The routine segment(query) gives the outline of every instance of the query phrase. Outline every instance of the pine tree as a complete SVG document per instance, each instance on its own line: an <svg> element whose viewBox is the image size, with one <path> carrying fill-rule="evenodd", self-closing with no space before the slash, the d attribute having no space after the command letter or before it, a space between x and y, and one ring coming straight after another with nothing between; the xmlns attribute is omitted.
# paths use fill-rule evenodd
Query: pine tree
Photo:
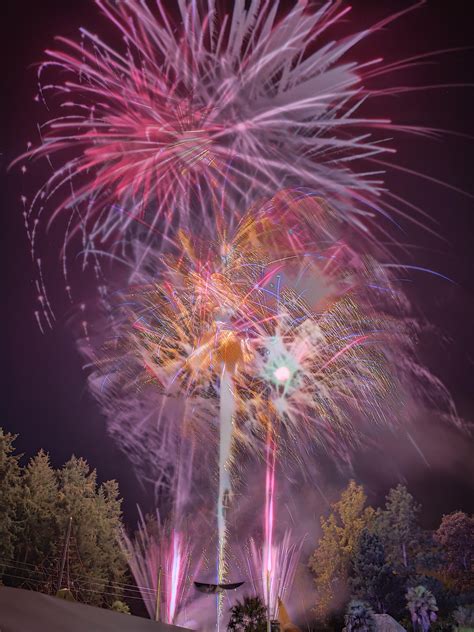
<svg viewBox="0 0 474 632"><path fill-rule="evenodd" d="M321 525L323 533L317 548L311 558L309 564L310 569L315 576L315 582L318 593L318 602L316 606L316 612L320 615L324 615L330 607L336 590L345 583L349 575L351 559L356 550L362 530L371 524L374 512L372 508L365 508L366 497L363 487L351 480L338 501L332 505L332 511L328 518L321 517Z"/></svg>
<svg viewBox="0 0 474 632"><path fill-rule="evenodd" d="M19 456L14 455L14 442L17 436L5 432L0 427L0 579L14 557L16 543L21 532L21 524L19 520L19 514L21 503L21 469L19 463Z"/></svg>
<svg viewBox="0 0 474 632"><path fill-rule="evenodd" d="M96 565L95 556L101 553L97 551L95 530L96 518L95 506L96 476L95 471L91 473L87 461L73 456L61 469L58 473L59 486L58 517L61 532L64 538L67 531L69 519L72 519L71 537L66 580L71 576L74 580L74 590L76 599L94 605L101 605L101 594L104 588L100 583L95 583L95 571Z"/></svg>
<svg viewBox="0 0 474 632"><path fill-rule="evenodd" d="M36 456L32 458L24 470L22 480L23 491L20 516L23 528L21 538L16 549L15 559L22 566L22 575L29 578L35 588L46 589L43 582L45 575L49 576L54 566L59 534L59 528L57 515L58 487L55 471L51 466L48 455L42 449Z"/></svg>
<svg viewBox="0 0 474 632"><path fill-rule="evenodd" d="M408 575L414 571L421 535L421 531L418 524L418 517L420 510L420 506L416 504L413 497L404 486L400 484L396 487L391 489L386 498L385 508L377 512L375 523L375 531L383 542L387 559L397 572L404 575Z"/></svg>
<svg viewBox="0 0 474 632"><path fill-rule="evenodd" d="M102 551L104 569L106 569L107 585L107 592L116 593L117 589L116 584L124 583L124 579L128 577L127 572L127 563L121 548L118 544L120 534L123 529L121 505L122 501L119 495L118 483L114 480L103 482L98 491L97 500L99 512L99 520L100 528L97 535L97 542ZM113 604L114 599L106 596L105 602L109 605Z"/></svg>
<svg viewBox="0 0 474 632"><path fill-rule="evenodd" d="M361 534L357 548L352 561L352 568L350 582L351 594L361 600L368 603L377 613L384 613L388 612L393 615L397 615L403 606L404 584L394 572L393 568L387 562L383 545L380 539L376 534L364 529Z"/></svg>
<svg viewBox="0 0 474 632"><path fill-rule="evenodd" d="M113 482L106 482L97 491L97 477L95 471L91 471L86 461L73 456L58 473L60 491L58 507L61 529L65 534L68 520L72 517L72 536L70 549L69 572L76 598L80 601L94 605L110 605L121 596L122 590L115 584L122 582L126 571L126 563L118 544L118 532L121 526L121 512L117 484Z"/></svg>
<svg viewBox="0 0 474 632"><path fill-rule="evenodd" d="M85 603L110 607L122 597L121 585L126 577L126 562L118 542L118 536L123 527L118 484L109 480L98 487L96 472L91 470L84 459L73 457L57 472L52 468L47 454L41 450L22 471L19 465L19 457L14 454L13 443L16 437L0 430L0 575L9 585L19 585L55 594L58 588L58 581L67 527L71 522L71 534L66 552L62 588L71 588L73 597Z"/></svg>

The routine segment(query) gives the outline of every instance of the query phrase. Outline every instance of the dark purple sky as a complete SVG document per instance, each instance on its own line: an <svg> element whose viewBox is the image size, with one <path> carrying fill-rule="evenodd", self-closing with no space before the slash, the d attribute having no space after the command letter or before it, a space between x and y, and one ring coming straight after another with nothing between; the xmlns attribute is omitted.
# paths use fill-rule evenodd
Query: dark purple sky
<svg viewBox="0 0 474 632"><path fill-rule="evenodd" d="M70 314L58 288L58 321L54 331L41 336L34 319L36 295L27 241L23 228L20 200L23 185L16 170L5 176L6 165L34 138L36 120L43 114L34 100L36 75L32 65L43 58L42 52L57 34L75 36L79 25L104 34L104 25L91 0L43 0L39 1L7 0L8 15L4 22L2 65L2 103L5 109L0 147L4 199L2 207L2 267L6 280L3 293L2 359L4 367L1 426L20 435L16 446L29 457L42 447L48 451L57 467L73 453L83 456L98 470L100 479L118 478L129 518L134 516L134 504L146 498L125 459L107 437L99 410L87 394L84 374L67 325ZM406 225L400 238L420 246L411 262L439 271L455 281L453 285L431 275L413 274L410 295L419 311L436 329L422 341L423 358L451 390L463 418L474 421L473 375L474 371L474 263L473 199L420 179L407 177L395 172L386 177L390 187L424 208L438 223L438 229L445 242ZM441 514L460 508L474 512L472 473L468 466L469 457L474 461L473 443L450 430L440 429L425 419L418 434L430 455L431 468L421 463L413 449L402 438L393 453L400 470L425 507L426 523L435 524ZM358 60L380 55L390 61L412 54L455 47L470 47L473 43L472 22L469 18L470 0L449 3L429 2L391 26L389 31L375 35L359 49ZM381 102L379 115L387 114L399 122L422 124L474 136L474 87L421 91ZM474 195L473 169L474 147L471 139L447 135L438 141L407 138L396 142L399 163L442 180ZM465 50L438 57L435 62L396 77L400 84L474 83L474 50ZM348 19L356 26L369 25L372 19L414 4L407 1L358 1ZM375 471L385 461L369 456L360 459L360 475L374 490L376 500L394 480Z"/></svg>

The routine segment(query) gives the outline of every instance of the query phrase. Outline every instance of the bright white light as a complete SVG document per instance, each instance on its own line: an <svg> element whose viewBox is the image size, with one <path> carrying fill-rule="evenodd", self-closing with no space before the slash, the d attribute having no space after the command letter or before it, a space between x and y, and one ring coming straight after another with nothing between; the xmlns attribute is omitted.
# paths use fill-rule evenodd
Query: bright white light
<svg viewBox="0 0 474 632"><path fill-rule="evenodd" d="M290 372L289 368L285 366L282 366L277 368L274 372L274 376L276 380L280 382L284 382L288 380L290 377Z"/></svg>

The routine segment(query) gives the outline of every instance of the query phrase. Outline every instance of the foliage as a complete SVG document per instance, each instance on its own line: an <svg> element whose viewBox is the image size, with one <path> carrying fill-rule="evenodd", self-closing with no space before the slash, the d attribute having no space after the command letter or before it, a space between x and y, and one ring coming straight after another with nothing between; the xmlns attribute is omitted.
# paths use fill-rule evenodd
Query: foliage
<svg viewBox="0 0 474 632"><path fill-rule="evenodd" d="M457 598L449 588L438 578L432 575L417 574L412 577L410 577L406 587L414 587L418 585L422 585L430 591L434 595L439 611L438 616L445 617L451 614L457 603Z"/></svg>
<svg viewBox="0 0 474 632"><path fill-rule="evenodd" d="M119 546L117 537L122 527L121 501L117 484L114 480L98 485L96 474L83 459L72 457L60 470L54 470L46 453L41 451L22 469L13 451L14 436L5 433L0 428L0 541L0 575L6 584L34 589L53 594L60 588L69 588L75 599L89 604L109 607L122 596L121 584L126 574L126 561ZM59 572L68 524L71 519L71 531L62 582L59 587ZM11 560L6 570L3 560Z"/></svg>
<svg viewBox="0 0 474 632"><path fill-rule="evenodd" d="M436 621L438 609L434 595L428 589L421 585L409 588L406 595L407 603L407 607L410 613L413 625L415 631L428 632L432 623Z"/></svg>
<svg viewBox="0 0 474 632"><path fill-rule="evenodd" d="M69 562L70 573L73 578L73 587L77 600L94 605L110 605L117 597L116 583L122 581L126 571L126 562L117 543L118 536L121 525L121 501L118 496L118 487L116 481L110 481L98 486L96 472L91 471L86 461L73 456L58 473L59 487L58 516L62 533L66 532L68 519L72 517L72 528L71 551Z"/></svg>
<svg viewBox="0 0 474 632"><path fill-rule="evenodd" d="M421 630L426 623L423 613L426 608L430 625L436 621L436 631L449 630L452 626L452 613L455 606L472 602L474 545L473 518L459 511L444 517L438 530L434 532L421 530L418 519L421 509L404 485L399 485L389 491L384 507L375 511L365 507L366 498L362 487L351 481L337 502L332 505L329 517L321 519L322 533L318 547L310 559L309 566L315 576L318 601L315 611L321 621L337 606L336 595L342 600L348 587L352 598L367 602L376 612L388 613L400 621L405 609L405 593L408 588L411 598L426 598L428 603L418 602L412 615L415 619L413 625Z"/></svg>
<svg viewBox="0 0 474 632"><path fill-rule="evenodd" d="M414 570L421 537L421 530L418 524L418 517L421 507L415 502L413 497L403 485L399 484L387 493L385 508L377 510L374 526L376 532L383 542L387 559L390 564L398 573L407 575Z"/></svg>
<svg viewBox="0 0 474 632"><path fill-rule="evenodd" d="M48 592L48 582L44 575L49 576L54 570L55 560L59 554L58 548L60 537L60 530L57 517L58 483L56 473L50 463L49 456L42 450L30 460L23 472L22 479L22 499L20 511L20 516L22 527L22 535L18 542L15 553L15 560L22 564L21 575L28 577L28 581L33 587Z"/></svg>
<svg viewBox="0 0 474 632"><path fill-rule="evenodd" d="M343 630L345 623L345 610L338 608L327 613L322 617L315 616L315 618L308 625L308 631L315 632L340 632Z"/></svg>
<svg viewBox="0 0 474 632"><path fill-rule="evenodd" d="M21 503L21 483L20 474L19 457L13 454L14 450L13 443L16 439L15 435L6 433L0 428L0 544L0 576L2 575L9 562L14 556L15 546L17 540L19 536L21 526L18 519L19 508Z"/></svg>
<svg viewBox="0 0 474 632"><path fill-rule="evenodd" d="M352 557L357 547L362 530L371 524L373 517L373 509L365 507L366 497L363 487L351 480L346 488L341 494L340 499L331 506L332 510L328 518L321 517L322 536L319 541L318 546L309 561L309 567L315 576L315 582L318 593L318 600L315 611L320 615L325 614L331 606L336 591L347 581Z"/></svg>
<svg viewBox="0 0 474 632"><path fill-rule="evenodd" d="M400 620L405 589L414 628L424 632L434 623L439 609L440 618L432 632L448 632L454 617L461 627L472 627L474 587L473 575L474 553L474 517L459 511L444 516L436 532L422 531L418 524L419 507L405 487L399 485L387 494L385 507L376 511L367 506L364 488L351 480L327 515L321 519L322 535L309 563L316 583L318 627L341 628L342 609L334 607L344 601L348 587L353 598L351 614L363 616L362 606L383 613L387 612ZM42 450L22 468L14 451L15 436L0 430L0 583L31 588L56 595L58 588L67 589L78 601L122 611L122 586L126 575L126 561L116 540L123 527L119 490L115 480L99 484L95 473L84 459L73 457L60 469L54 470L46 453ZM266 632L266 610L259 597L247 597L231 609L229 630L239 632ZM71 532L62 584L58 586L59 570L68 523L71 519Z"/></svg>
<svg viewBox="0 0 474 632"><path fill-rule="evenodd" d="M430 632L456 632L456 628L450 618L443 620L439 618L434 622L433 622L430 628Z"/></svg>
<svg viewBox="0 0 474 632"><path fill-rule="evenodd" d="M345 617L345 632L375 632L376 628L376 624L373 612L368 603L358 600L352 600L348 605Z"/></svg>
<svg viewBox="0 0 474 632"><path fill-rule="evenodd" d="M443 517L440 526L434 534L434 539L442 548L446 561L446 570L444 577L448 584L458 591L472 590L474 583L474 518L461 511L457 511Z"/></svg>
<svg viewBox="0 0 474 632"><path fill-rule="evenodd" d="M259 596L249 597L251 596L245 596L242 602L238 601L230 610L230 617L227 630L233 632L265 632L266 628L267 612L264 604Z"/></svg>
<svg viewBox="0 0 474 632"><path fill-rule="evenodd" d="M124 602L120 600L115 600L112 604L110 608L113 611L120 612L118 613L130 614L130 609L128 605Z"/></svg>
<svg viewBox="0 0 474 632"><path fill-rule="evenodd" d="M464 606L460 606L454 611L453 616L457 624L461 628L469 628L474 629L474 604L469 604Z"/></svg>
<svg viewBox="0 0 474 632"><path fill-rule="evenodd" d="M378 613L389 613L396 617L403 607L404 584L400 577L396 574L385 558L384 546L378 535L364 528L361 534L357 548L353 557L351 575L349 583L353 596L368 603Z"/></svg>
<svg viewBox="0 0 474 632"><path fill-rule="evenodd" d="M445 557L443 549L436 540L432 531L420 531L417 539L416 562L417 572L430 576L438 577L441 569L445 568Z"/></svg>

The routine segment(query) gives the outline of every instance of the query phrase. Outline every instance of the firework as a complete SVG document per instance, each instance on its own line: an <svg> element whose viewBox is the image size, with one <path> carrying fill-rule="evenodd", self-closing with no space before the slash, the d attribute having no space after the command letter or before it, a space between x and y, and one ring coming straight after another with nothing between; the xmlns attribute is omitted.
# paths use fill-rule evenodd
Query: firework
<svg viewBox="0 0 474 632"><path fill-rule="evenodd" d="M420 210L384 188L383 171L393 150L384 139L395 132L432 133L422 128L405 126L365 115L365 101L408 88L369 89L371 78L411 65L415 58L383 67L379 58L356 64L345 56L367 36L390 21L324 44L325 33L350 11L337 0L315 8L297 1L288 10L272 0L235 1L225 14L214 0L180 1L168 11L165 2L96 0L97 5L123 43L117 47L82 28L79 40L61 38L39 70L39 100L48 105L52 118L40 127L40 143L18 159L24 173L32 159L47 159L52 173L30 201L23 197L25 224L37 268L38 324L52 326L54 313L47 294L37 240L53 222L63 221L62 267L67 293L72 297L68 276L70 244L78 245L83 267L93 268L107 313L105 346L91 341L85 317L83 350L94 366L90 382L114 432L137 466L153 483L162 508L166 503L174 524L152 529L143 519L135 543L123 538L132 569L151 617L156 609L158 576L163 576L163 607L168 623L174 623L187 599L190 547L180 528L189 500L214 462L218 462L217 523L217 585L226 578L227 510L232 500L234 475L248 454L266 461L264 534L262 550L252 544L255 585L261 585L270 616L275 617L278 601L290 589L300 549L289 532L276 545L275 514L276 463L305 471L314 464L314 451L322 449L346 463L359 438L369 439L372 427L395 422L392 410L424 391L423 380L438 393L446 391L415 361L414 324L405 317L409 306L392 273L398 264L383 264L376 215L407 217ZM119 279L124 265L127 289L115 295L109 292L103 257L115 263L112 275Z"/></svg>
<svg viewBox="0 0 474 632"><path fill-rule="evenodd" d="M231 473L237 449L271 451L275 460L276 448L265 436L274 436L280 451L302 462L301 446L316 442L342 455L363 417L382 424L397 382L386 347L387 341L400 345L398 323L374 310L364 283L356 282L356 272L345 263L349 251L340 244L322 246L314 236L310 252L305 222L307 206L313 203L320 211L324 206L318 198L287 191L281 193L259 212L243 219L233 236L223 235L216 244L193 244L181 233L182 257L164 259L159 283L134 288L124 300L125 328L119 341L113 341L114 353L104 361L105 371L142 389L152 386L164 397L185 399L182 419L175 420L177 434L193 434L209 446L218 443L219 481L217 510L218 540L217 583L222 583L226 574L226 512L231 499ZM317 305L309 306L295 287L307 275L324 289ZM267 523L266 567L271 564L272 546L273 494L267 493ZM291 230L279 218L290 211L302 220ZM274 468L267 476L267 491L274 485ZM292 280L298 266L303 270ZM216 403L219 410L218 424L215 415Z"/></svg>
<svg viewBox="0 0 474 632"><path fill-rule="evenodd" d="M192 582L190 571L192 561L191 546L190 542L183 533L170 525L162 525L158 514L155 520L146 519L141 515L139 528L133 540L123 533L121 544L149 615L154 620L158 610L163 616L166 623L173 624L178 621L180 613L186 602Z"/></svg>
<svg viewBox="0 0 474 632"><path fill-rule="evenodd" d="M266 459L265 534L261 552L254 546L252 557L260 567L258 577L265 581L263 593L270 614L283 590L278 578L292 575L282 557L291 551L289 541L274 543L275 471L277 456L283 473L293 468L310 474L322 448L339 462L349 464L354 449L361 441L370 442L376 428L400 422L394 412L402 401L409 416L413 400L445 392L427 370L417 363L414 348L415 326L406 316L409 305L392 274L393 268L356 254L343 240L337 214L320 198L300 189L282 191L264 204L252 207L233 230L219 228L217 240L205 242L178 232L182 256L156 256L156 271L149 280L116 295L112 338L94 355L91 385L124 444L147 455L153 448L143 430L143 412L153 416L152 426L158 450L153 466L160 468L160 483L174 473L175 447L183 442L193 459L185 459L183 477L188 492L182 495L171 482L168 486L171 497L178 495L181 502L180 517L191 496L194 506L212 484L208 475L218 461L217 524L217 585L228 575L227 510L231 503L234 474L242 471L249 456ZM139 427L134 428L126 412L132 410L137 401L139 413L131 412ZM222 615L222 595L218 595L218 626ZM151 269L143 268L139 280L147 278Z"/></svg>
<svg viewBox="0 0 474 632"><path fill-rule="evenodd" d="M179 260L168 259L159 283L139 287L129 293L122 307L132 325L123 338L125 345L104 362L109 375L102 385L105 390L118 378L133 383L133 375L140 374L141 384L158 383L161 393L168 395L178 392L186 396L188 409L193 415L184 415L184 426L198 426L200 435L212 441L212 425L213 407L206 404L220 393L222 408L228 411L228 419L234 416L234 401L240 402L243 388L256 397L246 397L247 406L256 404L262 381L272 382L276 376L277 382L291 370L296 374L311 350L296 342L288 346L290 336L304 338L308 328L324 344L321 326L328 334L333 326L331 344L327 346L328 360L332 350L341 356L355 346L357 341L345 346L350 324L338 329L338 323L344 320L366 326L357 315L355 299L345 299L355 280L340 260L344 247L319 249L313 237L314 253L295 253L294 234L272 216L261 215L251 221L245 218L233 239L213 244L198 255L182 235L184 254ZM297 292L284 288L284 281L292 282L293 267L303 264L308 274L319 283L320 308L331 294L332 299L342 294L330 309L324 308L321 316L313 312ZM270 249L278 250L280 256L274 259L263 253ZM283 392L293 394L292 381L288 380ZM269 208L273 213L280 203L280 196ZM306 248L304 233L300 230L299 241ZM227 433L220 445L230 446ZM278 367L287 355L288 366ZM320 201L316 197L314 203L319 208ZM261 239L266 243L262 253ZM319 323L316 335L314 323ZM235 415L241 414L241 404ZM321 371L328 367L322 362Z"/></svg>
<svg viewBox="0 0 474 632"><path fill-rule="evenodd" d="M269 560L265 560L267 554L261 550L252 539L249 544L247 558L248 570L255 593L264 595L264 601L271 619L277 619L279 600L285 601L290 596L302 548L302 540L296 542L290 530L284 533L280 542L272 542L270 553L270 562L271 568L269 573L267 568Z"/></svg>
<svg viewBox="0 0 474 632"><path fill-rule="evenodd" d="M213 0L197 3L180 1L172 14L160 0L153 9L137 0L116 3L111 0L96 0L97 6L124 42L117 48L82 28L78 40L57 37L57 47L47 51L47 60L40 65L38 100L47 102L49 111L59 110L41 128L41 142L17 160L23 165L33 159L45 157L53 168L51 176L26 205L24 216L33 256L37 260L35 243L47 225L64 215L63 269L67 278L67 244L79 233L83 264L92 266L99 277L103 253L120 260L131 257L126 247L135 239L163 248L173 244L178 227L215 236L215 225L233 226L241 218L241 210L285 186L308 186L332 202L336 213L357 235L366 235L373 215L404 211L404 202L398 198L396 209L380 194L384 189L377 159L395 151L384 143L385 130L421 132L420 128L394 125L387 119L366 117L362 112L364 102L379 95L380 90L364 88L364 81L397 68L397 64L375 69L379 58L363 63L344 61L348 53L364 39L396 16L342 39L320 44L327 30L345 18L350 8L331 1L314 10L301 1L285 12L272 0L233 3L229 13L222 12ZM140 268L146 257L135 263Z"/></svg>
<svg viewBox="0 0 474 632"><path fill-rule="evenodd" d="M276 514L275 507L276 444L270 425L267 434L265 501L264 544L261 550L257 547L254 539L250 540L247 559L249 572L256 594L263 594L267 610L267 628L271 629L271 621L277 617L280 600L284 600L290 594L294 579L303 541L295 542L290 531L286 531L280 543L276 545L274 535Z"/></svg>

